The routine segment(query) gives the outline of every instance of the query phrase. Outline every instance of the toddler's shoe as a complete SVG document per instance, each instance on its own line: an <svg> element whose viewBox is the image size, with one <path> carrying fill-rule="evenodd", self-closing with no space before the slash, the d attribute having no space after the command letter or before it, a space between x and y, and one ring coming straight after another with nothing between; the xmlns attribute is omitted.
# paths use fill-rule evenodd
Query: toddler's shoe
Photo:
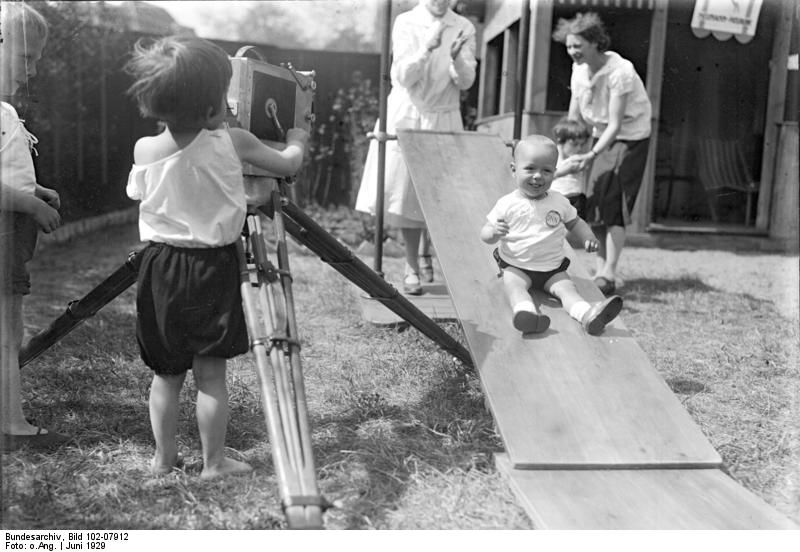
<svg viewBox="0 0 800 552"><path fill-rule="evenodd" d="M623 303L621 297L614 295L602 301L594 304L591 307L585 314L582 319L582 325L585 331L591 335L597 335L603 332L606 325L610 322L618 315L622 308Z"/></svg>
<svg viewBox="0 0 800 552"><path fill-rule="evenodd" d="M541 333L547 330L550 324L550 320L548 316L524 310L521 310L514 313L513 320L513 324L515 328L524 334L527 333Z"/></svg>
<svg viewBox="0 0 800 552"><path fill-rule="evenodd" d="M423 282L430 283L434 281L434 273L432 263L432 255L421 255L420 258L420 275Z"/></svg>
<svg viewBox="0 0 800 552"><path fill-rule="evenodd" d="M411 295L421 295L423 291L418 274L413 272L410 272L405 275L403 282L403 288L405 293Z"/></svg>

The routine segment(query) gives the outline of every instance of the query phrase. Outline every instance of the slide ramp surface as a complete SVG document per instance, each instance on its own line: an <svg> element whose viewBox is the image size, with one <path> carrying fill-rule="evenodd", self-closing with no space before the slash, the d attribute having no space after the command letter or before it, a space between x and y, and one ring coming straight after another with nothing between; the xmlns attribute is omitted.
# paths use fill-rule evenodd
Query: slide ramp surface
<svg viewBox="0 0 800 552"><path fill-rule="evenodd" d="M511 315L490 247L481 241L478 234L497 198L514 190L511 169L511 151L498 136L472 132L451 133L400 129L397 135L454 305L464 331L490 407L507 452L498 456L498 468L510 477L512 485L537 526L563 528L613 526L612 517L604 514L603 505L614 510L612 495L629 502L627 520L637 517L635 496L673 489L671 469L680 469L682 485L703 494L708 485L718 488L720 496L734 501L730 507L744 507L740 499L749 492L732 493L719 483L721 459L652 365L620 318L612 322L601 336L588 336L552 297L537 293L534 299L552 320L550 329L542 334L522 336L511 324ZM577 261L568 269L580 291L590 300L600 300L602 295ZM744 527L770 526L769 515L758 520L745 516ZM663 515L664 527L681 526L680 521ZM587 490L584 498L568 490L576 485ZM691 493L675 490L676 504ZM577 519L554 514L576 512ZM718 515L725 517L728 503ZM702 510L702 502L691 502ZM571 249L564 249L575 261Z"/></svg>

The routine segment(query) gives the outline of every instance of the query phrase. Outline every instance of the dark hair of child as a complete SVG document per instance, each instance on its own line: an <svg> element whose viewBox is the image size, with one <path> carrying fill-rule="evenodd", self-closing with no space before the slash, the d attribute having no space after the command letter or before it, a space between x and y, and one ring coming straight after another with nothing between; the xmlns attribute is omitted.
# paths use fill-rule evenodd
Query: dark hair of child
<svg viewBox="0 0 800 552"><path fill-rule="evenodd" d="M574 119L562 118L553 128L553 137L557 144L563 144L570 140L575 140L580 141L588 139L591 135L590 129L583 123Z"/></svg>
<svg viewBox="0 0 800 552"><path fill-rule="evenodd" d="M143 116L158 119L173 127L192 126L204 120L212 109L212 116L220 108L222 99L227 92L232 73L229 57L222 48L206 40L194 37L172 36L159 39L147 45L147 39L138 39L131 58L125 66L125 71L134 77L134 82L127 91L136 101Z"/></svg>

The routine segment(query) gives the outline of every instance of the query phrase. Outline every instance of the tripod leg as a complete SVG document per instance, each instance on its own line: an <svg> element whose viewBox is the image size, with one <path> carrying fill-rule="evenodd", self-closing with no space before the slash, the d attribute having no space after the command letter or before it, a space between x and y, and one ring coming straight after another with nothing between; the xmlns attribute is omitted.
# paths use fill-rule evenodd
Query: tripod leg
<svg viewBox="0 0 800 552"><path fill-rule="evenodd" d="M285 514L290 528L322 528L322 510L325 502L317 490L315 472L311 458L310 433L305 415L306 409L304 392L297 394L297 371L290 368L294 363L292 349L300 350L295 338L291 337L288 328L290 304L285 293L283 278L278 279L267 255L258 214L250 213L247 218L247 243L252 254L252 263L248 263L243 244L239 249L242 297L251 341L251 349L255 357L261 388L266 421L272 445L272 453Z"/></svg>
<svg viewBox="0 0 800 552"><path fill-rule="evenodd" d="M317 485L311 441L311 432L308 420L307 404L300 356L299 333L297 328L286 238L286 234L283 224L283 218L280 207L283 200L277 191L273 191L274 219L279 267L286 308L289 357L291 369L291 384L294 395L294 416L297 421L301 446L298 451L301 474L300 482L303 496L320 496ZM322 510L320 506L310 505L303 507L287 507L287 516L290 508L299 508L298 515L304 516L307 523L315 523L317 518L321 519Z"/></svg>

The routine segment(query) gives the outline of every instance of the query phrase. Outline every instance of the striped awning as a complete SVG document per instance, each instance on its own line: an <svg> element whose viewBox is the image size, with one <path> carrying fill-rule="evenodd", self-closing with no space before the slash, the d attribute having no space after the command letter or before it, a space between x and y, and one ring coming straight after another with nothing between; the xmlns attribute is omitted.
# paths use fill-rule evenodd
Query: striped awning
<svg viewBox="0 0 800 552"><path fill-rule="evenodd" d="M612 8L647 9L651 10L654 8L655 0L555 0L555 5L570 6L581 8L603 7Z"/></svg>
<svg viewBox="0 0 800 552"><path fill-rule="evenodd" d="M734 36L739 43L747 43L754 37L760 10L763 0L696 0L691 26L693 32L698 38L703 38L711 34L719 40L724 41Z"/></svg>

